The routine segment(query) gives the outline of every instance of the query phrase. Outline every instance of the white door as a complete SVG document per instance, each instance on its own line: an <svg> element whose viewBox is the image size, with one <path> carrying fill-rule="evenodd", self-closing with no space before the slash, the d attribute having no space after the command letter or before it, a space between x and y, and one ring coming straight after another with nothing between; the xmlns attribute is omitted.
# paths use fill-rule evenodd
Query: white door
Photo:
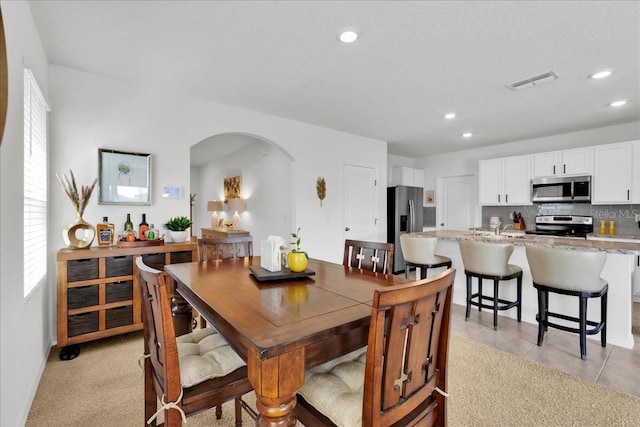
<svg viewBox="0 0 640 427"><path fill-rule="evenodd" d="M436 214L436 221L437 229L458 230L467 230L474 226L477 206L476 178L472 175L437 178L437 184L436 203L437 207Z"/></svg>
<svg viewBox="0 0 640 427"><path fill-rule="evenodd" d="M377 233L377 218L375 217L377 201L376 180L376 169L369 167L350 165L344 165L344 221L345 239L362 240L375 240Z"/></svg>

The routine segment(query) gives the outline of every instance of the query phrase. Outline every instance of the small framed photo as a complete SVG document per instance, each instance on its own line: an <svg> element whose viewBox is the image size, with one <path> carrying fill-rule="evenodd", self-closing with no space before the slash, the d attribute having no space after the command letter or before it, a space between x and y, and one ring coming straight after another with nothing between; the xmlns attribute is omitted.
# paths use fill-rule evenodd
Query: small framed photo
<svg viewBox="0 0 640 427"><path fill-rule="evenodd" d="M434 194L434 190L426 190L425 193L425 204L428 205L434 205L435 203Z"/></svg>
<svg viewBox="0 0 640 427"><path fill-rule="evenodd" d="M163 187L162 197L165 198L181 198L182 196L182 188L180 187L175 187L165 186L167 187Z"/></svg>

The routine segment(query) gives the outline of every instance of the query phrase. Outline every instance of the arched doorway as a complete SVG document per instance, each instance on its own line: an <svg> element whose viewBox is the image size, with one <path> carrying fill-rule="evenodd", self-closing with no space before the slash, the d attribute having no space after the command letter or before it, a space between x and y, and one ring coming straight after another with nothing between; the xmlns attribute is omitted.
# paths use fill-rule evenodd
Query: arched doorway
<svg viewBox="0 0 640 427"><path fill-rule="evenodd" d="M225 133L209 137L193 145L190 150L191 184L190 192L196 195L193 208L194 236L200 235L200 228L210 226L211 212L206 212L207 201L224 199L224 179L230 177L240 177L241 189L241 197L246 200L246 211L241 213L241 228L250 231L256 243L270 235L278 235L288 239L294 223L292 179L293 161L292 156L275 143L259 136L242 133ZM217 214L229 221L233 213L227 211ZM257 255L260 251L260 245L256 244L253 249Z"/></svg>

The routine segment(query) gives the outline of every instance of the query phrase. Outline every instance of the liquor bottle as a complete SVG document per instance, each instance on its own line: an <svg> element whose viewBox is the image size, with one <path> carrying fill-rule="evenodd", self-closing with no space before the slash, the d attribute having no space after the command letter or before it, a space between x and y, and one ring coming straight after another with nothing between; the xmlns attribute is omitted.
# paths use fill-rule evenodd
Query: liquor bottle
<svg viewBox="0 0 640 427"><path fill-rule="evenodd" d="M144 212L142 215L142 220L140 224L139 223L138 234L140 240L147 240L145 232L149 230L149 226L147 222L146 221L146 215Z"/></svg>
<svg viewBox="0 0 640 427"><path fill-rule="evenodd" d="M605 220L600 220L599 234L601 235L605 235L606 231L605 224Z"/></svg>
<svg viewBox="0 0 640 427"><path fill-rule="evenodd" d="M113 224L108 222L108 217L103 217L103 222L97 225L98 241L98 245L101 247L108 247L113 245L114 235L115 230Z"/></svg>
<svg viewBox="0 0 640 427"><path fill-rule="evenodd" d="M150 228L146 231L145 236L147 240L154 240L159 238L159 234L157 229L155 229L154 224L151 224Z"/></svg>
<svg viewBox="0 0 640 427"><path fill-rule="evenodd" d="M609 223L609 235L613 236L614 234L615 236L615 222L614 220L610 220Z"/></svg>

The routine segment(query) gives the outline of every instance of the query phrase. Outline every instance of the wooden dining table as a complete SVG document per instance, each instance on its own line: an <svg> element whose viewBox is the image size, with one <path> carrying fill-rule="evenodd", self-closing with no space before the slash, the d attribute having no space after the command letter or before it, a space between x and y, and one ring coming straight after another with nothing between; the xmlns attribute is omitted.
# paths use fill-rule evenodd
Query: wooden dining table
<svg viewBox="0 0 640 427"><path fill-rule="evenodd" d="M307 272L314 275L273 280L251 272L250 267L260 269L260 257L242 258L166 265L165 269L174 281L175 291L220 332L247 364L249 380L255 389L259 426L294 426L296 422L294 410L296 403L296 392L304 383L305 369L366 345L374 290L410 281L402 277L372 273L314 259L310 260ZM182 322L191 321L185 317Z"/></svg>

